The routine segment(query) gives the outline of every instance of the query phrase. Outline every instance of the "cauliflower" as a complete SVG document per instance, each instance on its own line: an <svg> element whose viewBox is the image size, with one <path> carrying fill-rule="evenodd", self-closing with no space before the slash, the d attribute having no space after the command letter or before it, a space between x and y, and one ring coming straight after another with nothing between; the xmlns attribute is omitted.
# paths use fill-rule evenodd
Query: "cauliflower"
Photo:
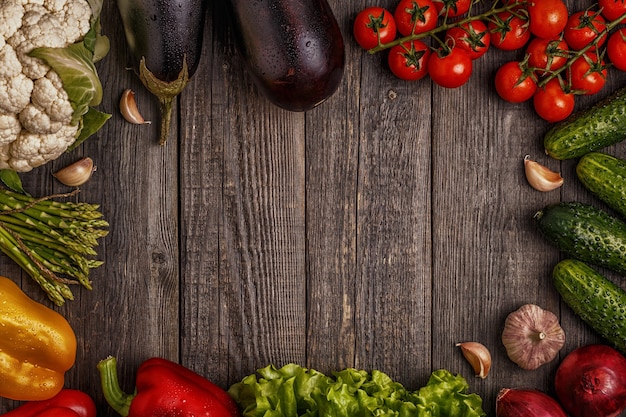
<svg viewBox="0 0 626 417"><path fill-rule="evenodd" d="M64 88L62 78L48 61L33 53L36 48L54 48L53 51L62 50L84 39L92 27L93 18L91 4L86 0L0 0L0 169L8 169L24 173L58 157L75 142L80 131L80 114L76 117L76 106Z"/></svg>

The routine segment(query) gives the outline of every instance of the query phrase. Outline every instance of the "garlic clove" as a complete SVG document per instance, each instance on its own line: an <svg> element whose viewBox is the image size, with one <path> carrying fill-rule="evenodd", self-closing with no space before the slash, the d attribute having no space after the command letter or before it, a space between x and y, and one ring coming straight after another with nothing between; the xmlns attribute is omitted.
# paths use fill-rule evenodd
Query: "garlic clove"
<svg viewBox="0 0 626 417"><path fill-rule="evenodd" d="M77 187L88 181L93 173L96 169L92 159L88 157L85 157L67 166L52 174L56 179L65 185Z"/></svg>
<svg viewBox="0 0 626 417"><path fill-rule="evenodd" d="M131 123L136 124L150 124L151 122L145 120L139 111L136 102L135 98L135 94L131 89L126 89L122 94L120 101L120 111L125 120Z"/></svg>
<svg viewBox="0 0 626 417"><path fill-rule="evenodd" d="M460 348L463 355L473 368L476 376L483 379L486 378L490 370L492 359L489 351L483 344L476 342L463 342L456 345Z"/></svg>
<svg viewBox="0 0 626 417"><path fill-rule="evenodd" d="M509 314L505 320L504 329L501 336L502 342L506 350L508 357L522 369L533 370L553 360L565 343L565 334L559 323L557 315L534 304L527 304L522 306L517 310Z"/></svg>
<svg viewBox="0 0 626 417"><path fill-rule="evenodd" d="M563 184L564 180L560 174L551 170L535 161L531 160L529 155L524 156L524 162L525 174L529 184L536 190L545 192L560 188Z"/></svg>

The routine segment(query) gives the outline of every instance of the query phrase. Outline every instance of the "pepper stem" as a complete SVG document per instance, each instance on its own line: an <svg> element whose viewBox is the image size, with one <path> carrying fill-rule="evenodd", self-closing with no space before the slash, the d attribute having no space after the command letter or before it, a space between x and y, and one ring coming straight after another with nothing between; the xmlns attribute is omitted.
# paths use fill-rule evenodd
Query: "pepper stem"
<svg viewBox="0 0 626 417"><path fill-rule="evenodd" d="M104 396L108 404L119 414L124 417L128 416L131 404L136 394L127 394L120 389L117 371L117 362L115 357L110 356L98 362L97 367L100 374L101 384Z"/></svg>
<svg viewBox="0 0 626 417"><path fill-rule="evenodd" d="M161 118L160 125L160 133L159 144L163 146L167 141L169 135L171 118L173 103L174 98L179 95L190 81L189 73L185 54L183 58L182 68L177 79L169 82L161 80L154 75L147 67L145 62L145 58L142 58L139 64L139 75L140 79L149 92L150 92L159 99Z"/></svg>

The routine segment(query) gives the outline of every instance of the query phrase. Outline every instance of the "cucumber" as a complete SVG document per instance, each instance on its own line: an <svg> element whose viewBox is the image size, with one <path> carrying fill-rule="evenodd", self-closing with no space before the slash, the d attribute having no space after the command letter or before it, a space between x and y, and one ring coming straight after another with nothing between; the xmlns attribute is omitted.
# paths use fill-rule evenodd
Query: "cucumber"
<svg viewBox="0 0 626 417"><path fill-rule="evenodd" d="M608 279L583 262L571 259L565 259L556 265L552 274L553 283L565 303L587 324L603 337L614 345L621 353L626 353L626 292Z"/></svg>
<svg viewBox="0 0 626 417"><path fill-rule="evenodd" d="M589 152L598 150L626 139L626 86L605 99L588 108L573 115L564 121L557 124L550 128L544 137L544 147L547 154L556 159L562 160L580 157Z"/></svg>
<svg viewBox="0 0 626 417"><path fill-rule="evenodd" d="M626 223L600 209L587 204L576 202L562 202L547 206L534 215L542 234L560 250L566 253L573 258L610 269L626 276Z"/></svg>
<svg viewBox="0 0 626 417"><path fill-rule="evenodd" d="M626 216L626 161L604 153L596 152L592 152L583 156L579 161L576 167L576 172L578 177L582 184L610 207L619 212L622 216Z"/></svg>

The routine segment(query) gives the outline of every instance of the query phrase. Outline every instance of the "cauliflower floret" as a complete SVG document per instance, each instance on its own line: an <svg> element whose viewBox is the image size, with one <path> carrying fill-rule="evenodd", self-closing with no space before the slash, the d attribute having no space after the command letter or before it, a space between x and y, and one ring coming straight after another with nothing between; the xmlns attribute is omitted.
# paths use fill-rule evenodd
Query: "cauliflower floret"
<svg viewBox="0 0 626 417"><path fill-rule="evenodd" d="M7 39L11 37L22 25L22 19L25 12L24 8L20 2L3 0L0 4L0 38Z"/></svg>
<svg viewBox="0 0 626 417"><path fill-rule="evenodd" d="M80 2L64 0L44 0L44 7L50 12L57 16L61 23L62 27L62 31L65 36L65 43L71 44L84 37L89 30L91 25L91 17L92 11L90 5L86 2Z"/></svg>
<svg viewBox="0 0 626 417"><path fill-rule="evenodd" d="M0 145L10 144L15 141L18 137L20 133L22 128L20 123L17 117L13 114L8 114L0 113Z"/></svg>
<svg viewBox="0 0 626 417"><path fill-rule="evenodd" d="M3 63L0 66L0 79L5 78L10 78L16 76L22 72L22 68L21 64L18 59L17 55L14 49L8 44L4 43L4 45L0 45L0 63Z"/></svg>
<svg viewBox="0 0 626 417"><path fill-rule="evenodd" d="M63 125L59 131L55 133L45 134L38 134L22 130L17 140L10 144L9 153L10 158L8 161L10 168L19 172L25 172L42 165L49 161L58 158L74 141L79 126Z"/></svg>
<svg viewBox="0 0 626 417"><path fill-rule="evenodd" d="M16 50L18 58L22 65L22 72L30 78L35 79L42 77L50 70L49 66L39 59L28 55L34 48L39 47L62 48L67 46L60 20L54 15L49 13L43 6L32 7L25 14L22 21L22 28L6 41Z"/></svg>
<svg viewBox="0 0 626 417"><path fill-rule="evenodd" d="M60 130L63 124L60 122L51 120L50 116L41 108L31 103L26 106L19 115L19 121L24 129L32 133L42 133L40 134L54 133Z"/></svg>
<svg viewBox="0 0 626 417"><path fill-rule="evenodd" d="M35 81L31 97L32 103L44 110L46 114L50 117L50 120L59 122L70 123L72 119L73 109L66 91L63 88L62 82L59 76L53 71L49 71L47 75Z"/></svg>
<svg viewBox="0 0 626 417"><path fill-rule="evenodd" d="M22 73L10 78L0 78L0 111L18 114L30 103L30 98L33 87L33 81Z"/></svg>

